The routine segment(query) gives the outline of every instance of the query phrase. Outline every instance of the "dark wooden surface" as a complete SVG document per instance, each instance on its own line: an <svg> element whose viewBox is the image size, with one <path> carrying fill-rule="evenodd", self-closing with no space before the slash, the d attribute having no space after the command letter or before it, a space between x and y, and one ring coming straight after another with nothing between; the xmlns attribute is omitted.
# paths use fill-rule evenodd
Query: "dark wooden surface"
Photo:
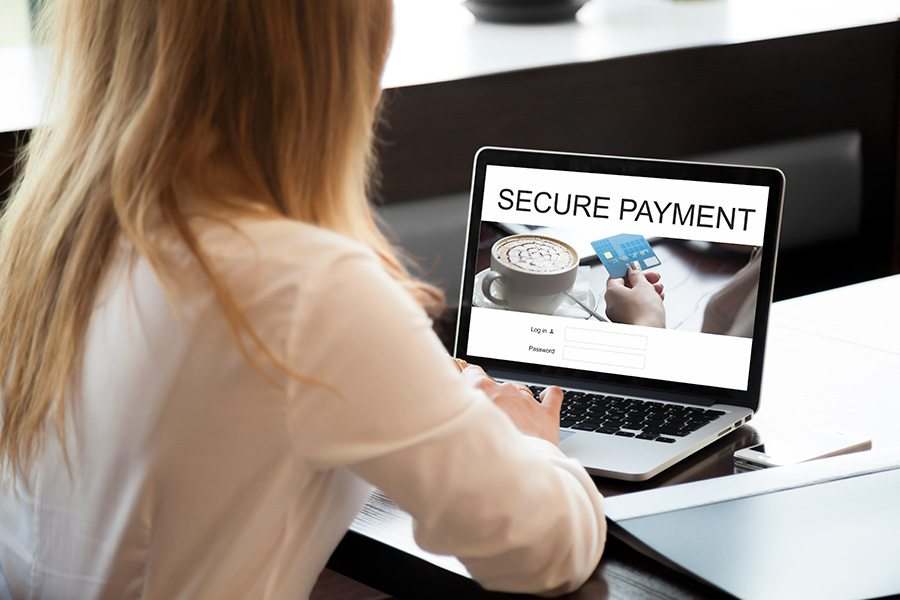
<svg viewBox="0 0 900 600"><path fill-rule="evenodd" d="M349 531L335 551L329 563L330 568L399 598L510 598L514 595L486 592L472 581L358 534ZM721 598L722 593L684 573L666 567L637 552L609 535L603 558L587 584L566 598L578 599L633 598L664 599ZM607 496L725 475L733 473L733 451L755 444L757 437L751 426L744 426L648 482L632 483L595 478L598 489Z"/></svg>
<svg viewBox="0 0 900 600"><path fill-rule="evenodd" d="M0 206L7 196L14 179L15 171L15 158L20 146L27 137L27 132L8 132L4 133L0 133Z"/></svg>
<svg viewBox="0 0 900 600"><path fill-rule="evenodd" d="M319 577L310 595L310 600L385 600L391 597L387 593L381 592L342 575L330 569L325 569Z"/></svg>

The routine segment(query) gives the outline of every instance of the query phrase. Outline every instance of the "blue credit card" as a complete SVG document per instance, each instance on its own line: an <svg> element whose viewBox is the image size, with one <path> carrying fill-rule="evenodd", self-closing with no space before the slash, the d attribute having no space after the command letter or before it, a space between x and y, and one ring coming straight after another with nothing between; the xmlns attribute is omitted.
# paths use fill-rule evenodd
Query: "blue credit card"
<svg viewBox="0 0 900 600"><path fill-rule="evenodd" d="M607 270L610 276L614 278L625 277L628 265L633 262L637 262L641 270L649 269L658 266L661 262L644 236L635 234L621 234L611 237L591 242L592 247Z"/></svg>

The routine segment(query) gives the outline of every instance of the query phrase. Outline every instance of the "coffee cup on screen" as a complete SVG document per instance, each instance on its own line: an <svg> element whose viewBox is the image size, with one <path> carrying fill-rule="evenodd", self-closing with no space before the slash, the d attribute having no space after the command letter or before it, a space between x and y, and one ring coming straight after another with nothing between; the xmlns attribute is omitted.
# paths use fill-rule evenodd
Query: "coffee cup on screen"
<svg viewBox="0 0 900 600"><path fill-rule="evenodd" d="M482 290L485 297L495 304L518 311L551 314L560 306L565 296L575 283L579 261L577 252L568 244L552 237L534 234L520 234L505 237L495 242L491 250L491 270L486 273L481 282ZM494 284L498 280L502 287L502 296L497 296Z"/></svg>

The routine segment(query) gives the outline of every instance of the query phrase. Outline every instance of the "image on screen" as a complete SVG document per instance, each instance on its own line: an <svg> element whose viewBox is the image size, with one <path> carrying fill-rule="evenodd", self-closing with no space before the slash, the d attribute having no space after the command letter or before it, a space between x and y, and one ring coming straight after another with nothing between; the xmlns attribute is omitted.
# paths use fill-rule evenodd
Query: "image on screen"
<svg viewBox="0 0 900 600"><path fill-rule="evenodd" d="M468 355L741 390L747 390L758 290L768 188L760 186L496 166L487 167L478 239L467 349Z"/></svg>

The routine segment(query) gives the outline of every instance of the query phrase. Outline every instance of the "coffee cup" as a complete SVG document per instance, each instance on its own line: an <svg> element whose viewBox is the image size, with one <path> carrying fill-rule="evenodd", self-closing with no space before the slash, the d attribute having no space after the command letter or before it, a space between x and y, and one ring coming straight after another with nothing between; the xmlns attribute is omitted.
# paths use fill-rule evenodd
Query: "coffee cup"
<svg viewBox="0 0 900 600"><path fill-rule="evenodd" d="M519 234L505 237L494 243L491 250L491 268L481 280L482 291L485 297L496 305L518 311L551 314L558 308L575 282L579 262L577 253L572 246L553 237L535 234ZM494 285L498 280L502 286L502 298L495 293Z"/></svg>

